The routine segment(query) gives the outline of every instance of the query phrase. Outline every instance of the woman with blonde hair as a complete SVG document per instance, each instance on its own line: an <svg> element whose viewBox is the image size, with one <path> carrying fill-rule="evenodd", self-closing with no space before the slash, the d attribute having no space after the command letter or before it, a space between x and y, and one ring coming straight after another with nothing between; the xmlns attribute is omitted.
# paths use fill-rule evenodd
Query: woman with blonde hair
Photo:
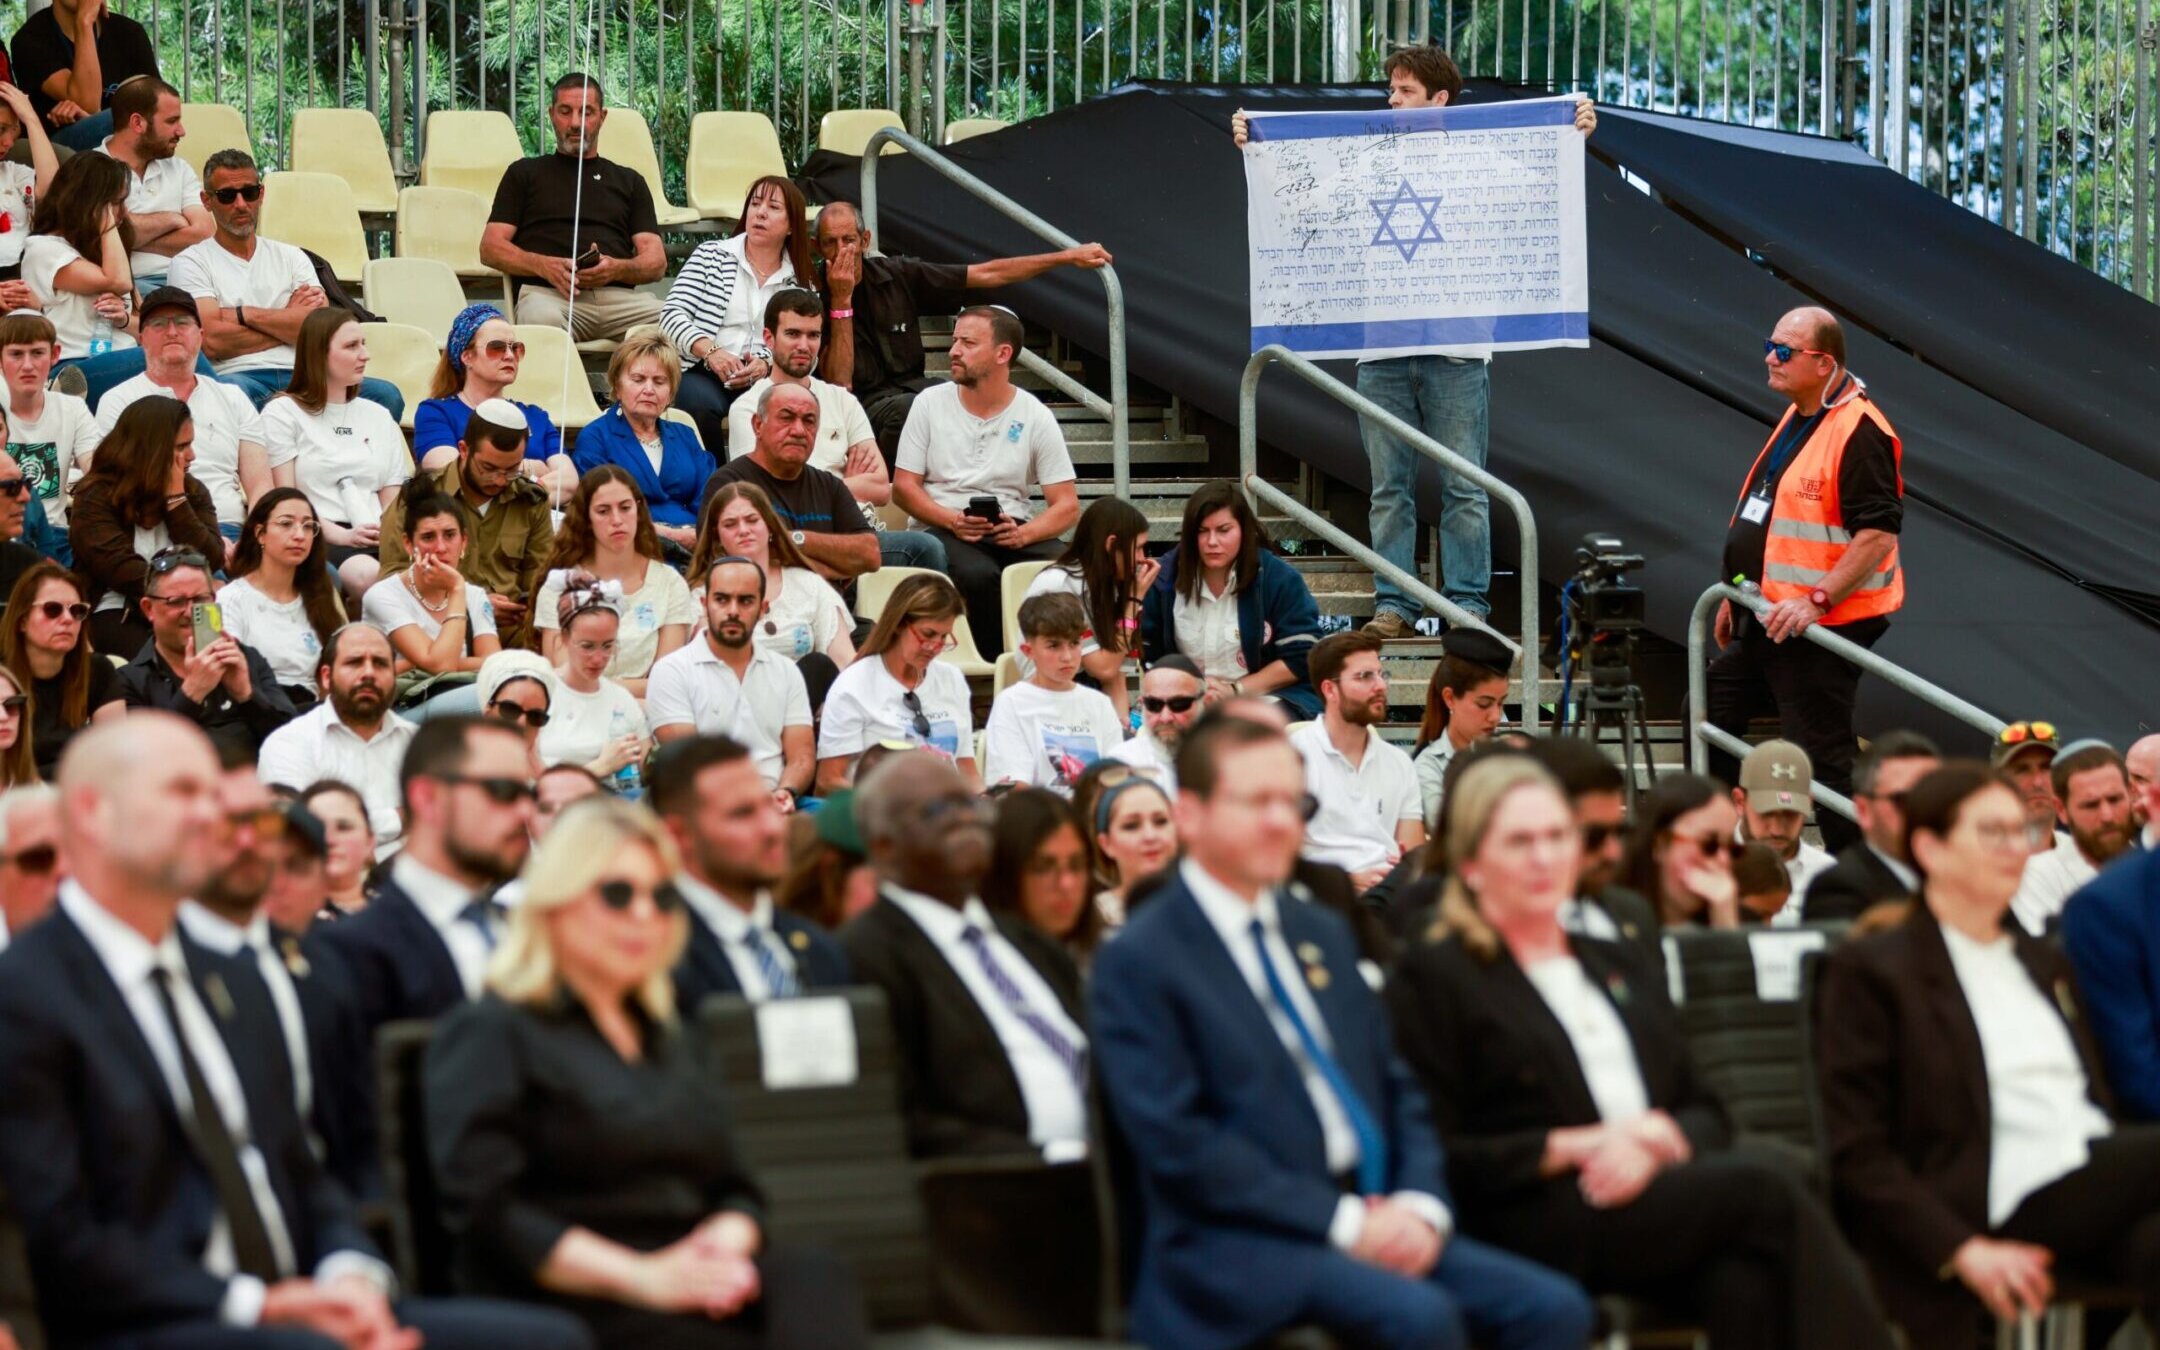
<svg viewBox="0 0 2160 1350"><path fill-rule="evenodd" d="M971 696L965 676L955 666L937 659L954 645L953 630L965 607L955 584L941 574L923 573L907 577L893 590L855 661L838 676L827 693L818 742L818 791L823 795L851 782L856 759L881 742L903 742L935 752L955 762L970 781L980 784L975 762Z"/></svg>
<svg viewBox="0 0 2160 1350"><path fill-rule="evenodd" d="M444 1219L458 1245L461 1274L474 1291L555 1305L579 1315L606 1350L645 1347L862 1346L867 1340L859 1297L844 1269L811 1253L765 1249L761 1194L737 1151L722 1077L680 1022L670 973L688 938L678 851L657 818L642 806L599 796L569 806L536 848L525 873L526 890L490 969L488 995L446 1017L427 1055L424 1084L428 1130Z"/></svg>
<svg viewBox="0 0 2160 1350"><path fill-rule="evenodd" d="M1821 1204L1778 1167L1734 1154L1731 1120L1694 1067L1659 972L1630 947L1568 934L1559 915L1575 892L1581 837L1561 785L1543 766L1524 756L1500 755L1468 766L1448 794L1446 850L1451 867L1434 930L1403 958L1386 991L1403 1055L1421 1077L1448 1160L1459 1224L1488 1240L1575 1277L1593 1294L1649 1294L1678 1304L1706 1333L1712 1350L1888 1350L1890 1339L1860 1271Z"/></svg>
<svg viewBox="0 0 2160 1350"><path fill-rule="evenodd" d="M617 466L632 476L647 502L660 538L685 551L696 542L700 495L717 462L691 426L666 419L663 414L675 403L683 371L673 348L662 335L646 333L624 339L609 362L607 380L615 401L601 416L578 433L573 460L581 475L603 465Z"/></svg>

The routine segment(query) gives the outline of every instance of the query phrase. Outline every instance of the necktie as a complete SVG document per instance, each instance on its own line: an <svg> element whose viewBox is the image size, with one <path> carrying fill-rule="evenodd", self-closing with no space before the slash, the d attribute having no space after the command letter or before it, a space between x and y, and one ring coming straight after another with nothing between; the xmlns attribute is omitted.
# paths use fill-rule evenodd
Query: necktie
<svg viewBox="0 0 2160 1350"><path fill-rule="evenodd" d="M1361 1195L1385 1194L1388 1171L1386 1139L1370 1111L1334 1058L1321 1045L1282 980L1267 945L1264 924L1255 917L1250 929L1271 996L1291 1025L1307 1057L1319 1071L1340 1104L1359 1142L1358 1183Z"/></svg>
<svg viewBox="0 0 2160 1350"><path fill-rule="evenodd" d="M498 942L495 924L499 917L499 911L491 896L483 895L474 899L462 908L458 915L459 921L469 923L479 932L488 952L493 953Z"/></svg>
<svg viewBox="0 0 2160 1350"><path fill-rule="evenodd" d="M767 986L770 996L774 998L788 998L797 996L801 991L796 977L775 949L772 935L766 930L753 924L746 931L740 942L750 951Z"/></svg>
<svg viewBox="0 0 2160 1350"><path fill-rule="evenodd" d="M304 1121L310 1115L312 1100L312 1078L304 1017L290 970L265 936L252 946L258 967L272 1000L293 1074L297 1109Z"/></svg>
<svg viewBox="0 0 2160 1350"><path fill-rule="evenodd" d="M172 972L160 966L153 973L154 988L165 1016L173 1032L184 1079L191 1101L190 1132L197 1150L210 1173L218 1201L230 1227L237 1271L272 1283L282 1277L269 1231L242 1166L238 1145L213 1096L171 992Z"/></svg>
<svg viewBox="0 0 2160 1350"><path fill-rule="evenodd" d="M1024 993L999 963L989 945L986 932L971 923L964 931L963 940L974 952L985 975L1010 1012L1046 1045L1070 1072L1076 1085L1084 1091L1086 1083L1086 1053L1084 1048L1076 1045L1052 1022L1029 1004Z"/></svg>

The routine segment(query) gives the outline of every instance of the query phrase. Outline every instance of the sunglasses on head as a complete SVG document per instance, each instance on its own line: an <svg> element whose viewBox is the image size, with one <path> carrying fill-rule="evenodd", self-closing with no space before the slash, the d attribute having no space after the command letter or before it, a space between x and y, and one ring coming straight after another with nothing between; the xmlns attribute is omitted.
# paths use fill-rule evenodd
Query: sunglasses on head
<svg viewBox="0 0 2160 1350"><path fill-rule="evenodd" d="M64 616L78 623L84 621L90 613L89 604L82 602L62 602L54 600L47 600L37 604L33 609L47 620L57 622Z"/></svg>
<svg viewBox="0 0 2160 1350"><path fill-rule="evenodd" d="M506 356L513 356L521 358L526 354L527 347L523 341L497 339L481 344L481 352L489 358L500 359Z"/></svg>
<svg viewBox="0 0 2160 1350"><path fill-rule="evenodd" d="M598 896L608 908L617 912L627 912L639 896L649 897L655 910L663 916L673 914L683 906L682 892L671 882L663 882L649 891L643 890L626 881L615 880L602 883L597 889Z"/></svg>
<svg viewBox="0 0 2160 1350"><path fill-rule="evenodd" d="M258 201L262 197L263 189L261 183L216 189L210 194L221 204L230 206L237 200L244 200L251 203Z"/></svg>
<svg viewBox="0 0 2160 1350"><path fill-rule="evenodd" d="M27 874L40 875L50 873L57 864L57 851L54 845L42 844L4 855L0 860Z"/></svg>
<svg viewBox="0 0 2160 1350"><path fill-rule="evenodd" d="M1141 701L1143 709L1149 713L1160 713L1166 710L1176 714L1183 714L1201 701L1199 695L1179 696L1164 698L1152 697L1143 695Z"/></svg>
<svg viewBox="0 0 2160 1350"><path fill-rule="evenodd" d="M536 788L532 782L524 779L505 777L446 775L440 780L451 785L462 785L476 787L497 805L509 806L536 800Z"/></svg>
<svg viewBox="0 0 2160 1350"><path fill-rule="evenodd" d="M1796 347L1788 343L1783 343L1772 340L1764 340L1764 353L1774 357L1778 364L1782 365L1790 362L1795 354L1820 355L1828 356L1831 354L1820 350Z"/></svg>
<svg viewBox="0 0 2160 1350"><path fill-rule="evenodd" d="M152 575L163 575L182 567L195 568L208 572L212 570L206 557L197 550L182 546L170 546L154 553L149 562L149 570Z"/></svg>
<svg viewBox="0 0 2160 1350"><path fill-rule="evenodd" d="M2044 721L2025 722L2020 721L2009 724L1998 734L1997 741L2003 745L2018 745L2030 742L2057 740L2057 730L2052 723Z"/></svg>
<svg viewBox="0 0 2160 1350"><path fill-rule="evenodd" d="M529 727L537 730L546 727L551 719L547 709L528 709L506 701L498 701L489 707L490 714L508 724L516 724L521 717Z"/></svg>
<svg viewBox="0 0 2160 1350"><path fill-rule="evenodd" d="M0 494L12 498L23 498L29 491L31 486L26 478L19 476L0 479Z"/></svg>

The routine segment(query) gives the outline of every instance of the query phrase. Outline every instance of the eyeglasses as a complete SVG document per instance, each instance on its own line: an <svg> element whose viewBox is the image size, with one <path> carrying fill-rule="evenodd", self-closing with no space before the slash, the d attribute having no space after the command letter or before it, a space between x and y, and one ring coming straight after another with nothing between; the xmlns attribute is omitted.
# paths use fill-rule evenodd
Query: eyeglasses
<svg viewBox="0 0 2160 1350"><path fill-rule="evenodd" d="M607 907L617 912L627 912L640 896L648 898L657 912L663 916L675 913L684 903L681 891L671 882L663 882L647 891L637 887L628 882L616 880L602 883L597 888L597 895Z"/></svg>
<svg viewBox="0 0 2160 1350"><path fill-rule="evenodd" d="M245 185L214 190L211 194L220 204L230 206L237 200L244 200L251 203L258 201L263 193L263 186L259 183Z"/></svg>
<svg viewBox="0 0 2160 1350"><path fill-rule="evenodd" d="M486 342L481 347L482 353L489 358L501 359L507 356L521 358L526 354L527 346L523 341L497 339Z"/></svg>
<svg viewBox="0 0 2160 1350"><path fill-rule="evenodd" d="M480 790L496 805L511 806L536 800L536 786L530 781L518 778L458 775L445 775L439 780L447 784L472 786Z"/></svg>
<svg viewBox="0 0 2160 1350"><path fill-rule="evenodd" d="M958 642L957 636L950 632L937 636L911 626L907 631L912 640L923 645L936 645L940 651L950 651L956 649Z"/></svg>
<svg viewBox="0 0 2160 1350"><path fill-rule="evenodd" d="M1700 851L1706 859L1716 858L1722 855L1737 858L1744 846L1740 841L1728 836L1715 834L1700 836L1691 836L1674 833L1669 836L1676 842L1690 844Z"/></svg>
<svg viewBox="0 0 2160 1350"><path fill-rule="evenodd" d="M2044 721L2025 722L2019 720L2004 727L1997 737L1997 744L2009 746L2038 742L2050 742L2058 739L2057 730L2052 723Z"/></svg>
<svg viewBox="0 0 2160 1350"><path fill-rule="evenodd" d="M152 319L144 319L140 325L145 332L163 329L172 329L176 330L188 327L199 326L199 321L192 316L182 313L171 313Z"/></svg>
<svg viewBox="0 0 2160 1350"><path fill-rule="evenodd" d="M521 717L529 727L537 730L547 726L551 718L547 709L529 709L507 701L498 701L490 705L489 712L495 717L509 724L515 724Z"/></svg>
<svg viewBox="0 0 2160 1350"><path fill-rule="evenodd" d="M1821 355L1828 356L1832 354L1816 349L1799 348L1787 343L1782 343L1771 340L1764 340L1764 354L1774 356L1779 365L1788 364L1795 354Z"/></svg>
<svg viewBox="0 0 2160 1350"><path fill-rule="evenodd" d="M37 875L49 874L57 864L57 851L55 846L45 843L1 856L0 860L26 874Z"/></svg>
<svg viewBox="0 0 2160 1350"><path fill-rule="evenodd" d="M1160 713L1166 711L1182 715L1202 700L1199 695L1159 698L1142 695L1141 701L1143 709L1149 713Z"/></svg>
<svg viewBox="0 0 2160 1350"><path fill-rule="evenodd" d="M206 556L194 549L177 545L158 550L149 561L149 570L152 575L163 575L179 568L190 567L208 572L212 570Z"/></svg>
<svg viewBox="0 0 2160 1350"><path fill-rule="evenodd" d="M2026 828L2022 823L2014 825L1992 822L1976 822L1970 827L1974 835L1982 846L1996 851L2014 846L2021 852L2030 852L2031 844Z"/></svg>
<svg viewBox="0 0 2160 1350"><path fill-rule="evenodd" d="M215 597L209 593L166 596L158 595L145 596L147 600L175 609L184 608L197 604L207 604L214 603Z"/></svg>
<svg viewBox="0 0 2160 1350"><path fill-rule="evenodd" d="M71 603L48 600L34 606L34 610L50 622L58 622L63 616L78 623L84 621L90 613L89 605L80 601Z"/></svg>
<svg viewBox="0 0 2160 1350"><path fill-rule="evenodd" d="M912 729L918 737L927 741L932 733L932 725L925 711L917 692L911 690L903 692L902 703L912 716Z"/></svg>
<svg viewBox="0 0 2160 1350"><path fill-rule="evenodd" d="M10 498L19 498L25 496L31 487L25 478L18 476L0 480L0 495L4 495Z"/></svg>
<svg viewBox="0 0 2160 1350"><path fill-rule="evenodd" d="M1581 826L1582 847L1587 851L1594 851L1601 848L1612 839L1625 833L1625 826L1621 824L1592 823Z"/></svg>
<svg viewBox="0 0 2160 1350"><path fill-rule="evenodd" d="M320 523L312 518L282 516L274 518L267 522L270 528L295 531L306 536L312 536L320 533Z"/></svg>

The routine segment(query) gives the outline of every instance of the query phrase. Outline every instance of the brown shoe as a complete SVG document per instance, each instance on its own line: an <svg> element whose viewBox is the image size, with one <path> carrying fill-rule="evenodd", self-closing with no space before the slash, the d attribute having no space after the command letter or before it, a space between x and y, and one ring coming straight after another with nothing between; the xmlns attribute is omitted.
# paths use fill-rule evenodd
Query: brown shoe
<svg viewBox="0 0 2160 1350"><path fill-rule="evenodd" d="M1382 609L1377 612L1375 617L1362 626L1361 632L1387 640L1398 640L1416 636L1411 622L1392 609Z"/></svg>

